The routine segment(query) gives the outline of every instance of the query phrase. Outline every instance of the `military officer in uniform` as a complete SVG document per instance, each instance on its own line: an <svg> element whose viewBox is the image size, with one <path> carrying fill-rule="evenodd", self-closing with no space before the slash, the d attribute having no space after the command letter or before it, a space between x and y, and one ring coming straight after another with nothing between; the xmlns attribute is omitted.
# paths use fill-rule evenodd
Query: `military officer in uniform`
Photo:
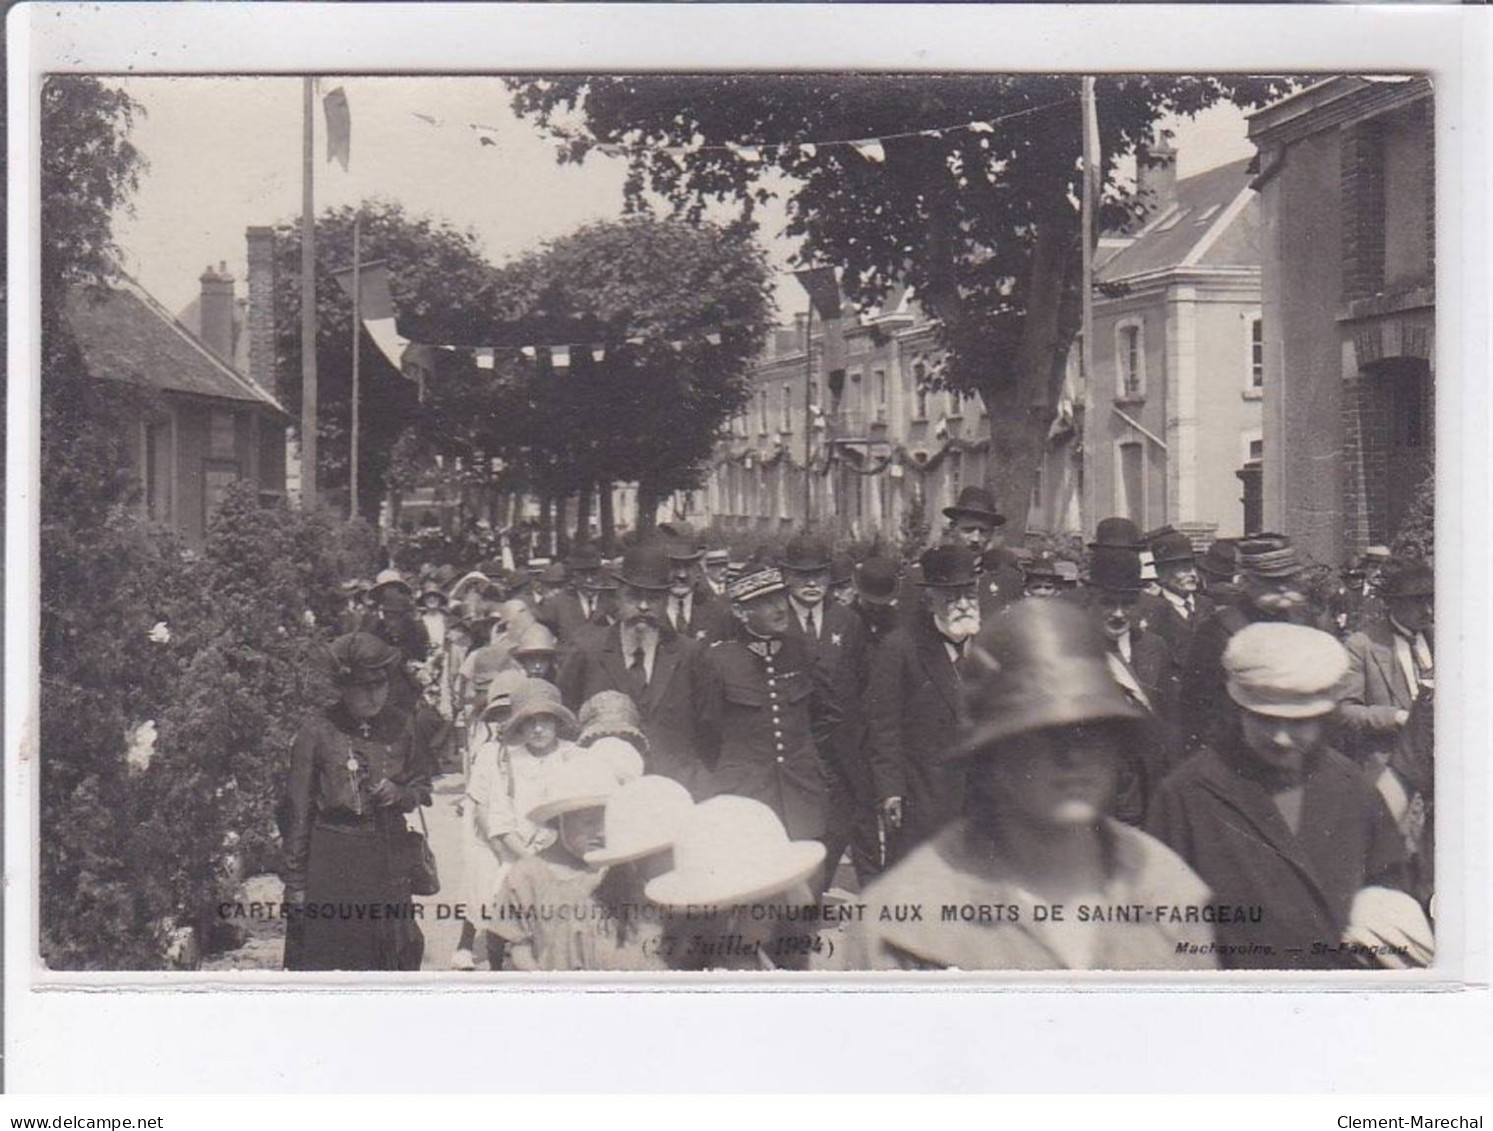
<svg viewBox="0 0 1493 1131"><path fill-rule="evenodd" d="M773 565L753 563L728 588L736 626L729 639L714 642L700 652L695 687L695 724L701 761L710 769L713 792L753 798L773 809L793 839L823 839L826 833L829 784L822 752L833 738L841 717L828 669L802 636L790 635L786 587L780 570Z"/></svg>

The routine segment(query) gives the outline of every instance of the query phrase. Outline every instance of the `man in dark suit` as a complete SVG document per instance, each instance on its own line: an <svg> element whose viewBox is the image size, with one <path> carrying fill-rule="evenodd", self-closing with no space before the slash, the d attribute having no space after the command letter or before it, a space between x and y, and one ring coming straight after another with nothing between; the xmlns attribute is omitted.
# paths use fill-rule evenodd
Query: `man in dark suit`
<svg viewBox="0 0 1493 1131"><path fill-rule="evenodd" d="M1180 744L1177 724L1178 672L1166 639L1139 626L1138 601L1142 591L1141 564L1137 551L1114 547L1092 549L1088 584L1084 594L1091 614L1107 643L1106 660L1114 680L1126 697L1154 722L1150 741L1134 751L1122 774L1113 813L1116 818L1138 826L1144 818L1149 797L1174 762Z"/></svg>
<svg viewBox="0 0 1493 1131"><path fill-rule="evenodd" d="M670 586L666 609L668 624L679 634L701 641L725 639L730 632L732 620L728 603L715 595L702 582L699 563L706 552L690 538L677 536L665 542L670 565Z"/></svg>
<svg viewBox="0 0 1493 1131"><path fill-rule="evenodd" d="M672 777L696 793L703 785L696 753L695 712L695 669L699 643L672 630L663 614L670 585L670 565L664 545L655 543L629 548L618 572L617 623L585 633L562 662L558 681L565 703L575 712L589 698L604 689L625 692L637 703L650 749L644 759L649 773Z"/></svg>
<svg viewBox="0 0 1493 1131"><path fill-rule="evenodd" d="M1024 578L1014 555L1004 545L1003 527L1007 520L998 510L992 493L983 487L972 485L962 488L954 505L942 510L949 523L949 533L954 541L968 548L975 556L975 569L979 577L979 598L982 616L988 617L1021 597L1024 591Z"/></svg>
<svg viewBox="0 0 1493 1131"><path fill-rule="evenodd" d="M541 603L535 617L553 631L563 651L570 651L592 628L607 627L611 622L615 584L603 571L601 556L595 547L583 544L573 550L565 565L567 585Z"/></svg>
<svg viewBox="0 0 1493 1131"><path fill-rule="evenodd" d="M979 632L981 620L974 552L966 545L939 545L921 556L922 611L914 624L895 629L872 651L865 700L871 768L888 843L888 864L933 834L963 810L965 789L963 765L950 758L963 712L959 666L971 638Z"/></svg>
<svg viewBox="0 0 1493 1131"><path fill-rule="evenodd" d="M1380 592L1384 613L1349 636L1345 644L1351 665L1338 712L1345 729L1353 736L1357 760L1374 769L1385 766L1397 748L1414 706L1434 685L1434 575L1429 566L1414 562L1395 562L1385 568Z"/></svg>
<svg viewBox="0 0 1493 1131"><path fill-rule="evenodd" d="M804 532L790 539L777 563L785 583L790 611L787 636L801 638L828 672L845 717L836 732L835 742L824 750L830 785L827 807L827 866L831 876L846 848L856 843L856 829L860 828L859 854L868 865L877 853L873 842L876 796L863 744L864 724L859 706L864 687L866 638L862 622L846 605L830 598L833 562L829 540Z"/></svg>
<svg viewBox="0 0 1493 1131"><path fill-rule="evenodd" d="M1188 536L1178 531L1168 531L1153 539L1150 544L1162 601L1154 605L1155 615L1149 619L1149 630L1166 641L1178 665L1185 663L1197 626L1210 616L1214 609L1213 602L1202 592L1194 548Z"/></svg>

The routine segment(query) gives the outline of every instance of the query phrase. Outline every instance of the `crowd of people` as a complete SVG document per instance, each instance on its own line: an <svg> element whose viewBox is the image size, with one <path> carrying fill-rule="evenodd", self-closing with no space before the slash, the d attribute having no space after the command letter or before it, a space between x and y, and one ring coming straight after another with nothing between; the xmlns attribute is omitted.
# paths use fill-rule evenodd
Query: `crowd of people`
<svg viewBox="0 0 1493 1131"><path fill-rule="evenodd" d="M285 821L288 969L419 969L425 956L416 915L404 914L417 888L422 843L405 818L429 803L436 774L460 774L464 853L459 869L470 914L449 967L492 970L1401 968L1429 964L1433 948L1433 571L1374 548L1324 595L1287 537L1264 532L1198 549L1185 533L1105 518L1080 562L1004 546L1001 517L988 491L969 486L947 510L944 535L910 566L877 555L852 563L815 532L798 533L779 554L736 557L683 525L667 526L608 561L592 545L518 570L492 560L466 572L429 567L347 583L348 608L332 651L340 700L302 728L292 756Z"/></svg>

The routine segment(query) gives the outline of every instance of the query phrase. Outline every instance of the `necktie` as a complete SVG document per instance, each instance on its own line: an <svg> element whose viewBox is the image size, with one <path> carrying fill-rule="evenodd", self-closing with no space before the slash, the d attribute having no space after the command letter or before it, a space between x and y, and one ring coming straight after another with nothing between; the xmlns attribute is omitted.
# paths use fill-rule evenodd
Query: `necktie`
<svg viewBox="0 0 1493 1131"><path fill-rule="evenodd" d="M1184 599L1187 616L1190 617L1195 613L1195 599L1193 595L1189 594Z"/></svg>
<svg viewBox="0 0 1493 1131"><path fill-rule="evenodd" d="M817 640L819 636L817 617L815 609L811 608L808 612L807 617L807 631L809 636Z"/></svg>
<svg viewBox="0 0 1493 1131"><path fill-rule="evenodd" d="M686 619L684 611L684 599L676 596L673 600L673 610L671 618L672 625L676 630L681 631L684 629Z"/></svg>
<svg viewBox="0 0 1493 1131"><path fill-rule="evenodd" d="M644 648L639 644L633 651L629 663L629 670L632 674L639 688L644 690L647 686L646 657Z"/></svg>

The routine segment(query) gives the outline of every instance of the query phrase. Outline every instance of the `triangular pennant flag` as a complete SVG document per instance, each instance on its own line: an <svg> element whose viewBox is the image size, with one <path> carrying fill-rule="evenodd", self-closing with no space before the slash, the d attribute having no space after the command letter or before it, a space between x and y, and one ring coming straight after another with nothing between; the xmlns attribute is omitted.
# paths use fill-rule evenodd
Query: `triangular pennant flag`
<svg viewBox="0 0 1493 1131"><path fill-rule="evenodd" d="M350 152L350 112L344 88L338 87L327 94L323 99L327 128L327 162L336 160L345 171L349 168Z"/></svg>
<svg viewBox="0 0 1493 1131"><path fill-rule="evenodd" d="M682 341L677 340L669 341L670 348L677 353L682 351L684 344Z"/></svg>
<svg viewBox="0 0 1493 1131"><path fill-rule="evenodd" d="M720 332L710 332L705 335L706 342L713 346L719 346L722 340Z"/></svg>
<svg viewBox="0 0 1493 1131"><path fill-rule="evenodd" d="M536 347L532 346L523 346L519 348L521 356L530 361L535 360L537 354Z"/></svg>
<svg viewBox="0 0 1493 1131"><path fill-rule="evenodd" d="M476 364L479 369L491 370L495 368L495 351L490 348L481 348L476 351Z"/></svg>
<svg viewBox="0 0 1493 1131"><path fill-rule="evenodd" d="M817 157L817 145L810 143L805 143L798 146L799 151L802 156L812 159Z"/></svg>
<svg viewBox="0 0 1493 1131"><path fill-rule="evenodd" d="M937 129L929 129L920 131L920 136L937 139L943 136L944 131Z"/></svg>
<svg viewBox="0 0 1493 1131"><path fill-rule="evenodd" d="M597 345L589 348L593 362L600 363L605 360L606 353L605 346Z"/></svg>
<svg viewBox="0 0 1493 1131"><path fill-rule="evenodd" d="M395 318L395 313L389 283L388 265L382 261L371 261L361 266L359 275L360 315L365 322ZM345 294L351 297L353 289L352 268L337 269L332 273Z"/></svg>
<svg viewBox="0 0 1493 1131"><path fill-rule="evenodd" d="M570 365L570 346L551 346L549 351L553 369L568 369Z"/></svg>
<svg viewBox="0 0 1493 1131"><path fill-rule="evenodd" d="M410 345L410 341L398 334L393 317L378 319L364 319L364 326L370 337L392 366L398 371L403 372L403 359L406 348Z"/></svg>
<svg viewBox="0 0 1493 1131"><path fill-rule="evenodd" d="M733 143L727 143L725 147L743 161L752 162L757 162L761 160L761 152L759 147L753 146L740 145Z"/></svg>
<svg viewBox="0 0 1493 1131"><path fill-rule="evenodd" d="M851 146L867 160L873 163L883 163L885 159L885 151L880 139L867 139L850 142Z"/></svg>
<svg viewBox="0 0 1493 1131"><path fill-rule="evenodd" d="M635 346L642 345L646 339L641 336L635 336L626 338L626 344Z"/></svg>
<svg viewBox="0 0 1493 1131"><path fill-rule="evenodd" d="M967 128L971 131L977 133L993 133L995 130L993 123L985 121L978 121L969 123Z"/></svg>

